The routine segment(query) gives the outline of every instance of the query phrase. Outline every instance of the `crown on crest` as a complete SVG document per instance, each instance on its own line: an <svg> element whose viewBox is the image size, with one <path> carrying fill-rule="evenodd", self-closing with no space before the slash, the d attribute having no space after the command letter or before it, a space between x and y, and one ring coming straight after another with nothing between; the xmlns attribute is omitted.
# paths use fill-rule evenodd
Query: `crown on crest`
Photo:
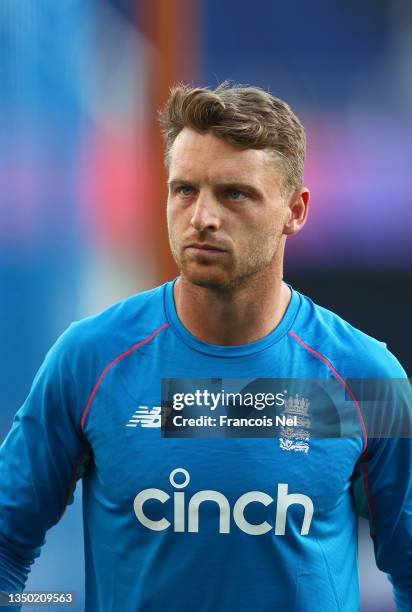
<svg viewBox="0 0 412 612"><path fill-rule="evenodd" d="M295 396L292 396L285 400L285 404L284 413L290 413L305 416L309 416L309 408L310 404L309 399L300 396L296 392Z"/></svg>

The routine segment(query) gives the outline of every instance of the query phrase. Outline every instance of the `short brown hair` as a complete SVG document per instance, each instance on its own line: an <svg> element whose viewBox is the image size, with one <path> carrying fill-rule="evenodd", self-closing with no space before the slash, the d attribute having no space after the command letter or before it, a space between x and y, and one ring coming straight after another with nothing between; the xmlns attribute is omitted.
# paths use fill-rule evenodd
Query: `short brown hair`
<svg viewBox="0 0 412 612"><path fill-rule="evenodd" d="M165 107L159 114L161 131L166 140L165 163L168 167L171 148L178 134L183 128L188 127L202 133L209 132L241 148L270 149L282 163L284 173L283 190L302 187L306 142L305 132L301 123L286 102L257 87L240 86L224 82L213 90L206 87L192 87L188 85L180 84L171 88L169 99Z"/></svg>

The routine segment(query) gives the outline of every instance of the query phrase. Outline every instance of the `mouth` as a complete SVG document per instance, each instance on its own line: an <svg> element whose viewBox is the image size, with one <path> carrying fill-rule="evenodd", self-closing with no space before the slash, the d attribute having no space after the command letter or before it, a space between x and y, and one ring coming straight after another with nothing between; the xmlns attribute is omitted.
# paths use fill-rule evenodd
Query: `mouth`
<svg viewBox="0 0 412 612"><path fill-rule="evenodd" d="M217 253L224 252L225 250L215 246L207 244L201 243L193 243L188 245L184 248L187 250L190 250L194 252L205 253Z"/></svg>

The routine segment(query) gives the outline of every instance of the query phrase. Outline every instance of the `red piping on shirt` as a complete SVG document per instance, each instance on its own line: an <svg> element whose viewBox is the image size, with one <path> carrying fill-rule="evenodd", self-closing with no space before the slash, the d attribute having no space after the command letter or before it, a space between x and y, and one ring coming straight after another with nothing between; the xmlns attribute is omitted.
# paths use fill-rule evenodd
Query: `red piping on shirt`
<svg viewBox="0 0 412 612"><path fill-rule="evenodd" d="M357 400L352 391L345 381L335 369L329 360L324 356L309 346L298 336L293 331L289 330L288 334L295 338L303 347L326 364L332 373L339 381L343 386L352 399L355 405L361 424L363 432L364 443L363 444L362 455L365 455L367 448L368 440L367 433L364 421L358 400Z"/></svg>
<svg viewBox="0 0 412 612"><path fill-rule="evenodd" d="M148 342L152 339L163 329L169 326L171 323L164 323L147 337L143 340L135 344L127 350L115 358L112 362L107 365L101 374L94 387L89 397L81 418L81 428L83 429L86 416L90 407L92 401L102 381L106 374L116 363L136 349L142 346Z"/></svg>
<svg viewBox="0 0 412 612"><path fill-rule="evenodd" d="M362 451L362 456L366 455L368 440L366 428L359 403L352 391L343 378L339 374L328 359L309 346L296 334L292 330L288 330L288 334L295 338L303 347L326 364L332 373L339 381L341 383L352 399L356 407L363 431L364 443ZM371 527L376 525L375 514L369 487L367 472L365 463L363 463L363 478L364 486L371 514ZM371 537L376 538L375 533L371 532Z"/></svg>

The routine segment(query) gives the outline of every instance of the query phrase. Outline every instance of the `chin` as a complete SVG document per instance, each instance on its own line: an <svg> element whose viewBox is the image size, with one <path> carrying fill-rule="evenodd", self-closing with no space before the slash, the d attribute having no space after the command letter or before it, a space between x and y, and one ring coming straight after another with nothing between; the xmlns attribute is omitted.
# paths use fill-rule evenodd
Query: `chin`
<svg viewBox="0 0 412 612"><path fill-rule="evenodd" d="M181 270L181 274L187 282L189 282L197 286L213 289L223 289L230 285L231 279L220 270L213 270L212 268L206 269L198 269L194 270L192 266L184 266Z"/></svg>

